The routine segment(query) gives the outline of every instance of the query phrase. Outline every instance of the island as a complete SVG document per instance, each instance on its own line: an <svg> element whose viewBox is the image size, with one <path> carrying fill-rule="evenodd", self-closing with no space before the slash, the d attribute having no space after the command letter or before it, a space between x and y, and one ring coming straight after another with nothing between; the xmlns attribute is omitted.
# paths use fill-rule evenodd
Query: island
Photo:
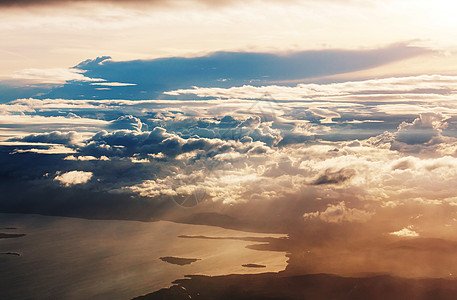
<svg viewBox="0 0 457 300"><path fill-rule="evenodd" d="M263 268L267 267L265 265L255 264L243 264L242 267L251 268Z"/></svg>
<svg viewBox="0 0 457 300"><path fill-rule="evenodd" d="M3 252L5 253L0 253L0 255L8 255L17 256L21 256L21 254L14 252Z"/></svg>
<svg viewBox="0 0 457 300"><path fill-rule="evenodd" d="M25 234L14 234L0 233L0 239L15 238L17 238L25 236Z"/></svg>
<svg viewBox="0 0 457 300"><path fill-rule="evenodd" d="M186 278L174 281L174 285L146 295L134 298L136 300L171 300L190 299L247 300L254 299L297 300L305 299L328 300L340 299L345 300L364 299L383 300L388 299L393 300L414 299L447 300L456 299L457 287L456 281L442 278L431 278L425 279L403 278L387 275L379 275L367 277L344 277L328 274L313 274L297 276L285 276L281 273L270 273L246 275L227 275L214 277L199 275L186 276Z"/></svg>
<svg viewBox="0 0 457 300"><path fill-rule="evenodd" d="M179 265L181 266L191 264L201 259L188 258L170 257L161 257L160 259L165 262L172 264Z"/></svg>

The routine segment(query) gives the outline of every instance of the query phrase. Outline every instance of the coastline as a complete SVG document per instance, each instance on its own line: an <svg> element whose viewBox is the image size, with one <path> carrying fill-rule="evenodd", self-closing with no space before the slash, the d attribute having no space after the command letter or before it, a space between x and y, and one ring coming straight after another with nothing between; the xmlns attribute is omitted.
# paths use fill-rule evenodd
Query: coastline
<svg viewBox="0 0 457 300"><path fill-rule="evenodd" d="M231 275L210 277L206 276L188 276L184 279L176 280L172 287L134 298L132 300L162 300L199 299L203 300L216 299L222 300L237 299L241 300L256 299L283 299L294 300L304 299L325 300L336 299L343 300L347 299L396 300L410 299L445 300L455 299L457 291L457 281L437 278L419 279L403 278L386 275L381 275L365 277L345 277L328 274L313 274L297 276L285 276L281 272L277 273L267 273L252 275Z"/></svg>

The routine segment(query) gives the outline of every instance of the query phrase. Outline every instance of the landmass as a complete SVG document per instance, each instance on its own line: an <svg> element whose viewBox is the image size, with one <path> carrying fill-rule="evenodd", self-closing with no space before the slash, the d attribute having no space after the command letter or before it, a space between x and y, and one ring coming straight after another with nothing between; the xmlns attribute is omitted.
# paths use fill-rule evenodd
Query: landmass
<svg viewBox="0 0 457 300"><path fill-rule="evenodd" d="M0 255L9 255L18 256L22 256L18 253L14 252L7 252L3 253L0 253Z"/></svg>
<svg viewBox="0 0 457 300"><path fill-rule="evenodd" d="M241 266L249 268L263 268L267 267L265 265L255 264L244 264Z"/></svg>
<svg viewBox="0 0 457 300"><path fill-rule="evenodd" d="M251 275L231 275L210 277L201 275L189 276L185 279L176 280L172 286L147 295L134 298L136 300L198 299L202 300L211 299L225 300L234 299L242 300L257 299L293 300L298 299L328 300L332 299L347 300L351 299L392 300L414 299L427 300L445 300L456 299L457 291L457 281L445 279L412 279L402 278L386 275L382 275L367 277L344 277L326 274L316 274L296 276L285 276L281 273L267 273Z"/></svg>
<svg viewBox="0 0 457 300"><path fill-rule="evenodd" d="M0 233L0 239L13 238L17 238L25 236L25 234L14 234Z"/></svg>
<svg viewBox="0 0 457 300"><path fill-rule="evenodd" d="M172 257L161 257L160 259L165 262L172 264L179 265L181 266L191 264L201 259L186 258Z"/></svg>
<svg viewBox="0 0 457 300"><path fill-rule="evenodd" d="M180 238L193 239L197 239L218 240L239 240L243 241L262 242L269 242L273 239L277 239L277 238L265 237L215 237L211 236L193 235L181 235L177 236ZM288 239L284 237L285 238L279 238L280 239Z"/></svg>

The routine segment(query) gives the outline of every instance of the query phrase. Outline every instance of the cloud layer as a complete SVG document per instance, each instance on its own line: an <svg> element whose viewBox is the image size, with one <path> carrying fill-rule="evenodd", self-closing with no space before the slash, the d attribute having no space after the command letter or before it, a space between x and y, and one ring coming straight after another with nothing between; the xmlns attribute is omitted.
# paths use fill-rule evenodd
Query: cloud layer
<svg viewBox="0 0 457 300"><path fill-rule="evenodd" d="M455 233L457 208L454 184L457 179L457 109L455 102L457 79L452 76L417 76L328 84L301 84L291 87L273 85L226 88L195 88L168 91L168 95L185 95L195 100L101 100L19 99L0 106L1 161L3 165L1 191L9 197L0 206L1 211L21 211L84 216L148 219L159 216L189 222L227 222L225 226L237 226L259 230L281 230L303 228L303 235L312 235L322 230L335 238L353 228L363 225L365 229L357 232L367 238L371 235L393 238L431 236L448 237ZM210 217L213 212L227 215L226 219ZM252 210L261 213L262 218L251 215Z"/></svg>

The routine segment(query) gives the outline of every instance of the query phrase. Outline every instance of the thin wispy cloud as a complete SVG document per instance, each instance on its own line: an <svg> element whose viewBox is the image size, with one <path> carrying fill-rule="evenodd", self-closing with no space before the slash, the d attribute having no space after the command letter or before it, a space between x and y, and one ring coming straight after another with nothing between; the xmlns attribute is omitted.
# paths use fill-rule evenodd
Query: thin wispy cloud
<svg viewBox="0 0 457 300"><path fill-rule="evenodd" d="M69 81L87 81L91 82L98 81L103 81L103 79L97 78L90 78L85 76L84 73L85 71L73 68L67 69L62 68L60 69L27 69L17 72L12 75L12 79L25 80L30 81L34 83L42 83L61 84L65 83Z"/></svg>

